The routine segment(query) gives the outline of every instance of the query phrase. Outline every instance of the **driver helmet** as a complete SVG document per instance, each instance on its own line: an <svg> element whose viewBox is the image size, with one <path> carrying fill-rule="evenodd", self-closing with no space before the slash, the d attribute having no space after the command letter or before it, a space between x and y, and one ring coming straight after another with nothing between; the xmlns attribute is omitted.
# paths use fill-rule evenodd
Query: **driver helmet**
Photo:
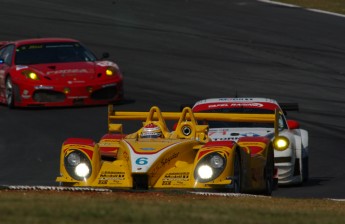
<svg viewBox="0 0 345 224"><path fill-rule="evenodd" d="M162 132L159 126L152 123L145 125L142 130L140 137L143 138L158 138L162 137Z"/></svg>

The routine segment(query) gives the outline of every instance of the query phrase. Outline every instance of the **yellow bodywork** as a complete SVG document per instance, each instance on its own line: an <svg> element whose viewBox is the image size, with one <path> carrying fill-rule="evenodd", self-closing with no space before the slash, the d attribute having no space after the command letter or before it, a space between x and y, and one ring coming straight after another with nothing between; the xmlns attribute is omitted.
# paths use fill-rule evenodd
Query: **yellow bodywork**
<svg viewBox="0 0 345 224"><path fill-rule="evenodd" d="M140 135L142 127L136 132L127 135L123 138L114 140L103 140L98 143L94 143L90 140L72 138L65 141L61 149L60 174L56 181L66 186L84 186L129 189L205 189L230 190L234 187L235 173L234 168L236 153L240 159L241 183L243 191L263 190L266 184L264 173L270 141L259 141L248 138L238 143L230 141L212 142L208 136L208 125L199 125L197 121L218 120L224 121L271 122L277 126L277 114L249 114L201 113L193 113L191 109L187 107L181 112L161 112L159 108L155 106L148 112L135 112L113 111L113 105L108 106L108 123L109 133L122 133L122 124L118 121L135 120L143 120L143 126L150 123L158 125L162 130L164 138L154 139L141 139ZM102 153L99 147L113 147L117 149L116 158L106 160L102 159ZM84 162L89 167L88 174L83 178L78 177L77 168L68 164L80 164ZM164 120L173 120L177 121L176 129L170 132ZM211 165L211 178L206 177L200 178L205 174L200 171L204 169L206 173ZM257 153L253 154L251 147L256 147ZM76 154L71 157L71 153Z"/></svg>

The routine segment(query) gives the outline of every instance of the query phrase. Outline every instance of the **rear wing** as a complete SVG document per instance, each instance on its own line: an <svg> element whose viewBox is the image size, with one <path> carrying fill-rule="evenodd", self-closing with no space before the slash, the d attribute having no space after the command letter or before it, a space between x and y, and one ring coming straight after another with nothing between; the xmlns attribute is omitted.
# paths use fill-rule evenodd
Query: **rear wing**
<svg viewBox="0 0 345 224"><path fill-rule="evenodd" d="M243 122L258 122L273 123L275 136L278 136L278 123L279 113L276 109L274 114L263 114L223 113L193 113L190 107L186 107L180 112L161 112L159 108L155 106L151 108L149 112L137 112L119 111L115 111L113 105L108 105L108 123L109 131L122 131L122 125L118 124L118 120L140 120L147 121L144 123L148 123L154 121L161 122L165 127L165 120L177 120L178 122L177 127L184 125L180 124L184 122L189 122L193 126L203 126L197 124L196 120L213 121Z"/></svg>

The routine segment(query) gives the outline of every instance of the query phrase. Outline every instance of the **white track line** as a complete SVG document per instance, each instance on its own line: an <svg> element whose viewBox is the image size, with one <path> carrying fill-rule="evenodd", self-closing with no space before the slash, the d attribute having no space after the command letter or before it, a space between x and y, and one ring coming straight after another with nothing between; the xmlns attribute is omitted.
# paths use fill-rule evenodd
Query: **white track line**
<svg viewBox="0 0 345 224"><path fill-rule="evenodd" d="M104 188L82 187L71 187L49 186L38 186L16 185L0 185L0 190L16 190L21 191L19 190L26 191L62 191L83 192L113 192L112 190ZM205 196L212 196L233 197L252 197L256 198L260 197L267 198L274 198L270 196L258 195L249 194L229 193L207 192L197 192L189 191L188 193ZM345 199L328 198L324 198L325 200L329 200L339 202L345 202Z"/></svg>
<svg viewBox="0 0 345 224"><path fill-rule="evenodd" d="M101 192L113 192L109 189L101 188L83 187L69 187L51 186L36 186L14 185L8 185L3 186L0 186L0 189L11 190L21 190L40 191L82 191Z"/></svg>
<svg viewBox="0 0 345 224"><path fill-rule="evenodd" d="M268 0L258 0L256 1L261 2L271 4L279 5L289 7L305 9L305 10L314 12L321 13L329 15L341 17L345 18L345 15L322 10L309 8L304 8L296 5L284 3Z"/></svg>
<svg viewBox="0 0 345 224"><path fill-rule="evenodd" d="M190 192L188 193L194 194L208 196L215 196L232 197L271 197L269 196L260 195L248 194L232 193L227 193L205 192Z"/></svg>

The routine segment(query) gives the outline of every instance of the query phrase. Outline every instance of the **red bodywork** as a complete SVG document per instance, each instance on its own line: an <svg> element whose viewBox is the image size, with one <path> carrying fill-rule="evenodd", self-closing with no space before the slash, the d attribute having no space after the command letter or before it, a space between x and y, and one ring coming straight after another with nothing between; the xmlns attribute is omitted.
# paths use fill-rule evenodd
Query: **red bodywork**
<svg viewBox="0 0 345 224"><path fill-rule="evenodd" d="M105 60L97 60L93 53L83 46L79 41L65 38L41 38L37 39L33 39L8 42L0 42L4 45L0 47L0 57L3 61L0 65L0 103L7 104L6 91L6 81L9 77L12 81L13 97L14 101L12 105L16 107L35 106L68 106L91 105L103 105L124 99L123 98L123 78L118 66L114 62ZM25 50L24 46L42 46L46 44L56 44L73 44L79 47L90 55L93 60L85 60L62 62L49 62L20 64L16 64L16 55L21 51ZM35 80L28 77L32 71L39 77ZM41 57L44 59L52 55L48 54ZM113 71L111 75L105 73L110 70Z"/></svg>

